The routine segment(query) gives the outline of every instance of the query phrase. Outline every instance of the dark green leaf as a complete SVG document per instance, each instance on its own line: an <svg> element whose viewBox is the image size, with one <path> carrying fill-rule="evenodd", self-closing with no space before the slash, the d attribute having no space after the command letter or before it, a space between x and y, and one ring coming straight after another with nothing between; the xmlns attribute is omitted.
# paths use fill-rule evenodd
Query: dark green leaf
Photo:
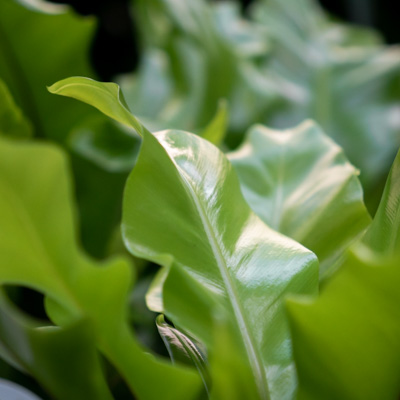
<svg viewBox="0 0 400 400"><path fill-rule="evenodd" d="M72 126L83 117L86 107L61 99L55 99L46 90L46 85L70 75L92 75L87 56L94 25L93 19L79 17L66 7L43 1L22 1L7 0L0 2L0 78L4 80L18 105L33 124L36 134L49 137L61 141L65 138Z"/></svg>
<svg viewBox="0 0 400 400"><path fill-rule="evenodd" d="M21 111L16 105L9 91L4 82L0 80L0 134L12 137L21 138L28 137L32 135L32 130L30 122L23 116Z"/></svg>

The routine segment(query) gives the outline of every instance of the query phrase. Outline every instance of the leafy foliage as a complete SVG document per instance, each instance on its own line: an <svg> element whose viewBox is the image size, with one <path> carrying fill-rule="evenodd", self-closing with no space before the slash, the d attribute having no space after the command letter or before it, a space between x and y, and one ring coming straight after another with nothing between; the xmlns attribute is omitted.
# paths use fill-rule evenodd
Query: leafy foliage
<svg viewBox="0 0 400 400"><path fill-rule="evenodd" d="M290 302L289 307L293 329L294 349L300 380L299 399L318 399L322 396L327 399L377 399L395 399L398 395L400 388L398 377L400 368L399 357L400 347L397 339L400 332L399 317L399 295L398 286L400 281L399 260L400 249L398 239L400 226L398 222L399 210L399 168L400 152L391 172L379 210L363 241L352 249L340 271L325 285L319 298L313 302L308 301Z"/></svg>
<svg viewBox="0 0 400 400"><path fill-rule="evenodd" d="M255 212L271 227L295 239L314 252L319 257L321 273L332 267L352 241L368 226L370 219L363 202L362 189L357 177L358 172L346 159L340 147L333 143L313 122L306 122L291 131L274 131L257 125L249 131L246 140L238 150L228 155L240 178L244 196Z"/></svg>
<svg viewBox="0 0 400 400"><path fill-rule="evenodd" d="M380 194L378 188L399 143L399 49L385 47L376 33L331 21L312 0L258 0L245 17L235 3L213 3L202 0L136 0L133 5L144 53L137 73L119 78L128 102L117 85L76 76L54 83L46 93L45 85L70 75L94 76L87 62L87 52L95 21L78 17L70 9L38 0L7 1L0 3L0 353L0 376L0 396L34 396L9 381L17 381L46 399L45 391L54 399L117 399L121 398L190 400L397 399L400 392L399 334L400 184L400 152L394 162L379 207L372 221L363 202L363 187L371 211ZM33 292L42 304L27 305L22 295ZM44 391L20 377L32 375ZM97 108L103 115L80 103L60 96L74 98ZM154 354L168 352L171 361ZM128 103L144 123L129 111Z"/></svg>
<svg viewBox="0 0 400 400"><path fill-rule="evenodd" d="M10 314L1 334L8 350L20 363L32 373L47 387L60 398L111 398L100 373L97 356L93 346L98 347L110 360L126 379L129 386L143 398L162 396L173 399L190 396L191 390L196 388L194 377L188 372L175 370L170 366L157 361L145 354L129 331L126 319L125 301L132 277L128 263L122 259L111 260L105 265L99 266L85 256L76 245L74 219L74 213L71 203L71 191L65 157L61 151L50 145L14 143L2 140L1 145L1 257L1 284L15 284L29 286L45 294L47 310L52 320L61 326L61 330L49 328L43 330L21 326L18 315ZM171 383L176 378L180 385L172 385L170 394L161 386L148 386L139 373L147 370L151 370L153 376L161 375L157 379ZM42 367L30 363L41 362L55 375L61 354L54 352L54 347L62 349L67 357L57 380ZM74 324L82 318L89 319L91 330L72 328ZM77 346L79 342L85 352L70 352L67 341ZM31 345L37 346L40 357L29 357ZM65 377L65 370L70 371L71 382ZM18 342L20 335L15 335L17 328L21 333L22 342ZM73 331L78 336L75 341ZM90 379L86 374L93 374Z"/></svg>

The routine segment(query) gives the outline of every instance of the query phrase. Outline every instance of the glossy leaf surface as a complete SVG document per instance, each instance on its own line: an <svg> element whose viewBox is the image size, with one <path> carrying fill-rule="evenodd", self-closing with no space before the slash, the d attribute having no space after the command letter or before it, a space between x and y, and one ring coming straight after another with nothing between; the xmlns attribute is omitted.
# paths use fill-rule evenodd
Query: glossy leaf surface
<svg viewBox="0 0 400 400"><path fill-rule="evenodd" d="M227 154L238 175L244 196L256 214L272 228L298 241L315 253L320 261L320 273L322 274L333 265L349 245L369 224L370 218L364 205L362 189L358 179L358 172L347 160L340 147L324 134L318 126L308 121L291 130L283 131L272 130L261 126L255 126L248 132L247 139L237 151Z"/></svg>
<svg viewBox="0 0 400 400"><path fill-rule="evenodd" d="M15 143L2 140L0 144L0 173L1 177L0 218L2 222L0 232L0 284L26 285L45 294L47 312L55 323L65 329L81 318L89 319L93 327L95 344L118 370L134 393L141 399L152 399L162 396L167 399L191 398L197 390L198 378L189 371L175 368L168 364L155 359L143 351L130 331L127 321L126 308L127 295L132 282L132 274L129 264L123 259L114 259L99 265L84 255L77 245L75 235L75 217L66 159L60 150L50 145ZM159 385L148 385L149 376L158 381Z"/></svg>
<svg viewBox="0 0 400 400"><path fill-rule="evenodd" d="M126 246L135 255L156 262L169 268L162 294L162 305L173 322L207 345L211 355L213 350L208 325L201 324L218 310L229 321L233 347L242 357L244 370L253 377L253 387L259 399L290 398L295 388L290 343L282 300L288 293L315 293L317 289L318 269L315 256L296 242L272 230L253 214L241 195L238 180L229 162L217 148L203 139L183 131L166 131L151 135L128 111L123 103L117 86L73 78L55 84L51 89L59 94L74 97L89 103L121 122L131 124L143 137L143 143L137 163L128 180L125 192L123 222L123 233ZM203 301L204 307L197 307ZM175 286L169 291L169 285Z"/></svg>
<svg viewBox="0 0 400 400"><path fill-rule="evenodd" d="M295 358L299 377L299 399L339 399L349 400L396 399L400 391L400 344L398 339L400 334L400 276L398 248L396 243L399 229L399 197L397 176L399 156L397 156L377 216L366 235L366 238L353 248L341 269L325 285L319 298L315 300L290 301L288 305L292 328Z"/></svg>

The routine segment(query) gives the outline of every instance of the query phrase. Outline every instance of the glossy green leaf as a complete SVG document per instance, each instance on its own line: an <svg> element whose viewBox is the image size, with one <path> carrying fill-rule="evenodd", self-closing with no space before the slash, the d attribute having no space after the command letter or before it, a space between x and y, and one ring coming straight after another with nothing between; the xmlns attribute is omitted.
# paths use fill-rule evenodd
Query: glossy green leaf
<svg viewBox="0 0 400 400"><path fill-rule="evenodd" d="M201 377L207 393L209 392L210 380L206 358L202 349L200 349L198 344L178 329L165 321L165 317L163 315L159 315L156 322L158 330L167 349L171 359L174 364L181 363L192 365L196 368Z"/></svg>
<svg viewBox="0 0 400 400"><path fill-rule="evenodd" d="M0 2L0 78L4 80L18 105L33 124L36 134L58 140L64 140L70 129L85 115L85 106L52 97L46 90L46 85L70 75L82 75L89 76L93 75L88 63L88 53L90 42L94 27L93 19L79 17L66 7L43 1L8 0Z"/></svg>
<svg viewBox="0 0 400 400"><path fill-rule="evenodd" d="M0 144L0 187L2 195L0 199L0 283L28 286L45 294L47 310L51 318L57 325L66 328L81 318L88 318L93 325L95 344L118 370L134 393L141 399L152 399L160 397L167 399L192 398L197 391L198 378L190 371L175 368L161 360L154 359L141 348L128 327L126 305L128 292L132 282L132 273L129 264L123 259L114 259L99 265L85 256L77 245L75 235L76 226L67 164L64 154L57 148L46 144L14 143L2 140ZM158 381L158 385L148 385L149 379Z"/></svg>
<svg viewBox="0 0 400 400"><path fill-rule="evenodd" d="M358 179L358 172L347 160L342 150L313 123L308 121L291 130L283 131L272 130L261 126L255 126L248 132L247 139L238 150L227 155L240 178L243 194L255 213L272 228L298 241L315 253L320 261L320 275L332 267L345 250L364 230L370 222L370 218L364 205L362 189Z"/></svg>
<svg viewBox="0 0 400 400"><path fill-rule="evenodd" d="M88 102L121 122L131 122L131 126L143 135L143 143L137 163L128 180L125 191L123 221L123 234L126 246L135 255L158 263L170 269L163 289L162 302L166 314L180 327L207 345L210 355L213 350L208 330L210 326L200 324L195 320L202 310L196 305L205 299L197 293L204 293L210 304L215 304L229 322L234 348L242 357L243 368L255 378L251 384L259 399L290 398L295 390L294 368L291 358L290 339L282 302L285 295L292 293L316 293L319 270L314 255L294 241L272 230L253 214L241 195L238 179L226 157L212 144L192 134L180 131L165 131L152 135L130 114L123 103L117 86L74 78L70 78L53 86L50 90ZM204 310L205 319L215 311L206 306ZM168 279L175 288L168 291ZM178 278L170 279L170 274L175 274ZM185 280L185 285L178 284Z"/></svg>
<svg viewBox="0 0 400 400"><path fill-rule="evenodd" d="M290 348L286 347L287 337L285 323L285 317L279 304L286 293L315 291L317 267L312 255L295 243L267 228L250 210L241 196L237 179L228 162L216 148L196 136L177 131L166 131L156 136L158 141L152 136L145 136L138 162L128 181L125 193L123 228L126 245L132 253L162 264L169 263L168 258L173 256L179 268L184 269L191 279L196 279L199 285L227 313L237 343L236 351L243 353L243 361L252 372L261 398L285 398L293 387L288 385L291 379ZM199 311L198 307L191 308L184 291L174 291L181 301L169 302L168 297L163 297L164 307L171 319L210 346L208 337L193 329L186 317L189 311L194 317ZM161 198L164 205L162 209L151 203ZM260 295L268 289L269 296Z"/></svg>
<svg viewBox="0 0 400 400"><path fill-rule="evenodd" d="M0 79L0 134L4 135L9 136L20 138L28 137L32 135L32 130L30 122L23 116L21 111L16 105L9 91L4 82Z"/></svg>
<svg viewBox="0 0 400 400"><path fill-rule="evenodd" d="M233 340L230 327L229 322L219 315L213 328L214 350L209 360L211 377L213 377L213 383L210 395L210 400L228 400L257 399L258 395L252 382L254 379L243 363L241 354L235 350L235 344Z"/></svg>
<svg viewBox="0 0 400 400"><path fill-rule="evenodd" d="M288 303L296 363L299 379L299 399L340 399L347 400L397 399L400 392L400 343L398 339L400 335L400 274L397 242L399 227L399 196L397 175L399 155L392 169L378 213L367 234L365 239L353 248L342 267L325 285L318 299L293 300Z"/></svg>

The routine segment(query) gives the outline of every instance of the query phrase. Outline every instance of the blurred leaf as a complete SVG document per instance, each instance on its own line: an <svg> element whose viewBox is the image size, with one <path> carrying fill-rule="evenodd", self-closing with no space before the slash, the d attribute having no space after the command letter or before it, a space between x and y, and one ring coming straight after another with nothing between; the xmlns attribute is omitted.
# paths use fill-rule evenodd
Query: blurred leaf
<svg viewBox="0 0 400 400"><path fill-rule="evenodd" d="M284 399L292 396L295 389L294 368L291 358L290 339L282 302L284 296L290 293L316 293L318 274L315 256L297 243L271 230L253 214L241 195L238 180L229 162L217 148L203 139L182 131L165 131L152 135L127 110L117 85L105 84L81 78L70 78L51 86L50 91L87 102L120 122L129 124L143 136L143 143L137 163L127 182L124 198L123 233L126 246L135 255L163 265L170 269L163 288L162 301L167 316L191 335L206 344L211 355L213 351L208 324L199 326L195 318L209 318L217 308L229 320L233 346L232 350L241 354L244 369L248 373L241 378L253 375L253 381L249 383L260 399ZM216 307L210 309L198 307L198 302L205 302L198 292L203 292ZM168 279L174 289L169 290Z"/></svg>
<svg viewBox="0 0 400 400"><path fill-rule="evenodd" d="M264 80L272 80L281 81L280 87L276 87L276 100L268 115L267 125L279 128L290 128L308 118L316 120L327 134L331 136L344 150L350 161L361 170L361 180L367 190L367 195L373 194L374 187L381 176L387 173L396 150L400 143L400 104L398 99L393 100L390 92L393 79L400 74L400 48L384 46L383 42L374 32L333 22L327 17L313 0L264 0L254 9L253 16L265 28L265 36L274 42L271 52L261 69Z"/></svg>
<svg viewBox="0 0 400 400"><path fill-rule="evenodd" d="M77 245L75 236L76 226L67 163L64 154L52 145L16 143L1 140L0 145L0 173L1 177L0 218L2 222L0 232L0 284L26 285L45 294L46 308L52 320L64 329L82 318L88 318L93 325L96 346L101 350L124 378L131 389L142 399L152 399L160 397L167 399L191 399L198 389L198 378L190 371L178 369L145 353L131 333L127 321L127 296L132 282L132 273L129 264L122 258L110 260L105 264L96 263L83 254ZM158 385L148 385L149 380L156 380ZM41 370L34 370L35 376L40 376ZM1 329L8 328L6 322Z"/></svg>
<svg viewBox="0 0 400 400"><path fill-rule="evenodd" d="M40 400L40 398L35 395L31 392L24 388L18 385L13 382L5 380L0 378L0 398L10 400Z"/></svg>
<svg viewBox="0 0 400 400"><path fill-rule="evenodd" d="M397 239L400 226L398 219L399 211L398 168L400 156L398 155L389 178L378 214L366 235L366 239L353 248L341 269L327 282L318 299L291 300L288 304L292 327L294 350L300 385L299 392L299 399L340 399L347 400L397 399L400 392L400 343L398 339L400 335L400 275Z"/></svg>
<svg viewBox="0 0 400 400"><path fill-rule="evenodd" d="M0 340L3 348L0 353L6 360L19 369L32 375L54 396L58 399L86 399L91 398L112 400L101 370L98 355L96 351L93 330L88 321L79 320L69 326L62 328L51 326L41 326L22 315L16 310L2 294L0 300Z"/></svg>
<svg viewBox="0 0 400 400"><path fill-rule="evenodd" d="M145 39L145 52L142 63L136 76L124 77L120 82L129 105L146 123L152 131L168 128L175 128L198 131L199 127L205 126L212 118L219 101L224 98L232 109L232 120L236 120L234 130L243 134L240 130L254 119L265 107L253 93L260 89L248 85L248 67L254 59L267 52L268 48L259 32L258 26L245 21L237 4L211 3L202 0L194 1L183 0L177 6L172 0L156 0L154 1L135 1L137 22Z"/></svg>
<svg viewBox="0 0 400 400"><path fill-rule="evenodd" d="M352 242L360 235L370 222L370 218L364 205L362 189L357 177L359 173L347 160L341 149L312 122L305 122L296 128L286 131L271 130L262 126L255 126L248 132L247 139L239 149L227 155L238 174L244 196L254 211L272 228L298 241L311 250L318 256L320 263L320 273L324 274L338 259Z"/></svg>
<svg viewBox="0 0 400 400"><path fill-rule="evenodd" d="M32 129L29 121L23 116L21 111L16 105L9 91L4 82L0 78L0 134L12 137L22 138L26 137L30 137L32 134Z"/></svg>
<svg viewBox="0 0 400 400"><path fill-rule="evenodd" d="M228 118L228 109L227 104L225 100L221 100L218 104L218 108L216 113L214 117L206 127L200 134L200 136L217 146L221 146L223 142L227 130Z"/></svg>
<svg viewBox="0 0 400 400"><path fill-rule="evenodd" d="M90 42L94 27L94 20L80 17L67 8L43 1L20 1L8 0L0 2L0 78L4 80L18 105L32 123L37 134L61 141L65 138L70 129L85 115L85 108L78 104L61 99L54 98L46 90L46 85L70 75L92 75L87 56Z"/></svg>
<svg viewBox="0 0 400 400"><path fill-rule="evenodd" d="M74 128L69 137L69 143L74 152L92 162L99 167L109 172L127 172L132 169L138 152L139 140L128 133L124 132L116 123L102 116L93 116L83 122Z"/></svg>
<svg viewBox="0 0 400 400"><path fill-rule="evenodd" d="M369 246L374 251L384 257L400 257L400 151L399 151L393 165L388 177L381 201L373 222L367 233L362 241Z"/></svg>

